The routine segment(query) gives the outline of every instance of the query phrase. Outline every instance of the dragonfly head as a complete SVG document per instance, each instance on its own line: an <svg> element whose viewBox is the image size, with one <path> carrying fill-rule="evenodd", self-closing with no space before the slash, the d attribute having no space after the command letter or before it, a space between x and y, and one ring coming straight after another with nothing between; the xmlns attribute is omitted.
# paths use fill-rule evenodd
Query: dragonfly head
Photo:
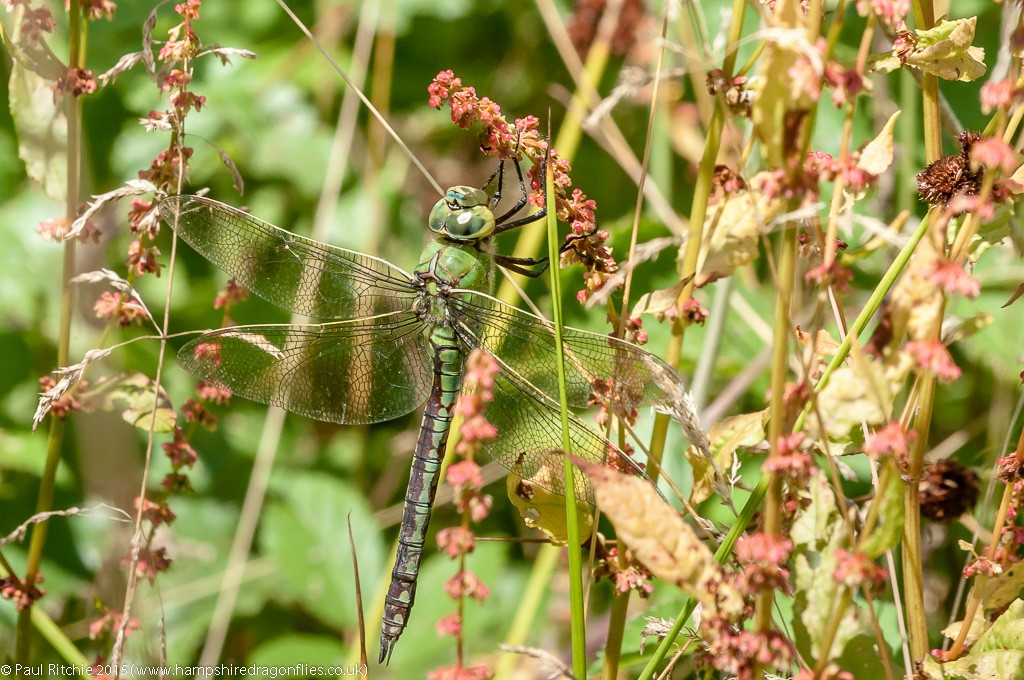
<svg viewBox="0 0 1024 680"><path fill-rule="evenodd" d="M495 228L495 218L488 204L489 198L485 191L469 186L456 186L448 189L444 198L438 201L431 211L428 222L430 230L454 240L467 241L482 239L491 235Z"/></svg>

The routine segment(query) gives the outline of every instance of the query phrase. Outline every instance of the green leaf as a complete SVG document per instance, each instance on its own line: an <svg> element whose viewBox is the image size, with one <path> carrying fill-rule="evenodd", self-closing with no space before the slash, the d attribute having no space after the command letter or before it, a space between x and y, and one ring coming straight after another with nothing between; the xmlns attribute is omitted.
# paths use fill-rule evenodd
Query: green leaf
<svg viewBox="0 0 1024 680"><path fill-rule="evenodd" d="M905 57L905 63L941 78L948 80L970 82L984 75L986 68L984 61L985 54L984 49L972 46L977 21L975 17L953 20L944 20L931 29L915 32L919 42ZM885 55L873 63L874 70L886 73L901 67L903 63L897 55Z"/></svg>
<svg viewBox="0 0 1024 680"><path fill-rule="evenodd" d="M365 607L384 571L384 551L376 522L366 501L355 488L319 473L277 473L272 484L278 498L269 504L261 524L261 542L269 558L277 565L284 590L278 596L287 602L296 601L307 611L330 626L354 625L357 619L353 566L346 519L350 514L358 558Z"/></svg>
<svg viewBox="0 0 1024 680"><path fill-rule="evenodd" d="M795 518L790 536L794 542L794 611L800 614L793 621L795 642L799 651L808 658L816 658L824 652L819 649L841 586L833 576L837 566L836 550L845 546L847 537L835 500L834 493L821 473L814 476L805 495L811 501ZM832 642L827 658L834 660L847 652L843 651L857 639L857 645L865 644L863 638L872 634L862 615L860 606L852 606L847 608Z"/></svg>
<svg viewBox="0 0 1024 680"><path fill-rule="evenodd" d="M741 447L751 447L765 440L765 425L768 415L768 410L727 417L712 426L708 434L710 442L709 450L711 457L722 471L731 469L734 452ZM692 468L693 480L690 502L696 505L710 497L714 490L715 472L710 460L703 455L696 446L691 446L684 452Z"/></svg>
<svg viewBox="0 0 1024 680"><path fill-rule="evenodd" d="M89 403L92 407L113 412L120 411L123 419L130 424L144 431L148 431L156 407L154 431L160 433L168 433L173 431L176 423L177 415L164 389L155 389L151 378L141 373L136 374L120 375L105 379L94 387L81 393L81 398Z"/></svg>
<svg viewBox="0 0 1024 680"><path fill-rule="evenodd" d="M879 471L880 479L888 480L884 489L880 489L873 502L880 504L878 520L871 534L861 547L865 554L873 560L898 543L902 536L905 517L903 500L904 494L904 487L894 458L888 458L882 464Z"/></svg>
<svg viewBox="0 0 1024 680"><path fill-rule="evenodd" d="M930 656L924 660L922 671L930 678L962 678L966 680L988 680L994 678L1005 680L1024 680L1024 601L1017 599L1008 608L977 641L967 654L954 661L941 664Z"/></svg>
<svg viewBox="0 0 1024 680"><path fill-rule="evenodd" d="M337 666L346 654L346 647L337 638L324 635L301 634L295 633L275 638L259 646L247 658L248 663L264 667L281 667L302 664L317 667Z"/></svg>
<svg viewBox="0 0 1024 680"><path fill-rule="evenodd" d="M36 41L21 41L18 29L9 34L5 26L0 25L0 33L5 47L13 58L9 87L9 106L17 134L19 156L25 164L27 175L37 182L47 196L58 201L65 200L67 157L67 124L61 97L55 97L54 86L56 79L66 73L66 68L43 43Z"/></svg>
<svg viewBox="0 0 1024 680"><path fill-rule="evenodd" d="M1024 587L1024 563L1019 562L996 576L990 577L986 585L982 599L984 609L988 611L1001 609L1017 599Z"/></svg>

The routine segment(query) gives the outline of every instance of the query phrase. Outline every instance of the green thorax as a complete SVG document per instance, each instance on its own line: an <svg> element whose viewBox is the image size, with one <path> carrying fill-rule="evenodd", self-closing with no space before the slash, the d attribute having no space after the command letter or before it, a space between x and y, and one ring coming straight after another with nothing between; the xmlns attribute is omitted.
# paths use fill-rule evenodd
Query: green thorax
<svg viewBox="0 0 1024 680"><path fill-rule="evenodd" d="M489 198L484 191L469 186L457 186L449 189L444 198L438 201L430 213L429 228L438 235L424 250L414 273L425 284L427 297L435 297L441 288L463 288L490 293L493 265L487 250L495 225L494 216L489 205Z"/></svg>

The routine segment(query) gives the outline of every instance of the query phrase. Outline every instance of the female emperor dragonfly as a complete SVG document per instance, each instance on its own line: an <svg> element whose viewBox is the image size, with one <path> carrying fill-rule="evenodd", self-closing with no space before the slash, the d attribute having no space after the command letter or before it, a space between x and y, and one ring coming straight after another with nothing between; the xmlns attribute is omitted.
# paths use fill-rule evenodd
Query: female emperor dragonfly
<svg viewBox="0 0 1024 680"><path fill-rule="evenodd" d="M244 397L320 420L343 424L366 424L395 419L425 404L407 490L397 552L382 623L379 660L386 661L404 629L414 601L417 574L456 400L461 390L465 358L473 347L492 353L500 366L487 416L500 435L483 445L483 452L528 480L537 474L550 456L561 451L562 427L558 402L547 395L558 394L556 356L552 324L489 296L495 264L536 277L544 262L493 255L489 246L492 236L536 219L537 215L514 219L527 200L525 194L509 212L495 217L501 187L493 194L468 186L453 186L430 212L429 227L435 234L412 274L382 259L298 236L219 202L196 196L170 196L159 204L160 214L194 249L266 301L324 323L235 326L206 333L182 347L177 360L189 373ZM603 335L568 328L563 331L569 405L583 408L594 403L595 386L601 385L601 399L627 411L648 404L672 404L681 385L674 371L658 358L632 344ZM575 417L569 419L572 454L598 463L617 456L621 464L643 474L633 461ZM546 474L539 485L564 496L564 479ZM573 491L579 499L592 502L590 484L579 474Z"/></svg>

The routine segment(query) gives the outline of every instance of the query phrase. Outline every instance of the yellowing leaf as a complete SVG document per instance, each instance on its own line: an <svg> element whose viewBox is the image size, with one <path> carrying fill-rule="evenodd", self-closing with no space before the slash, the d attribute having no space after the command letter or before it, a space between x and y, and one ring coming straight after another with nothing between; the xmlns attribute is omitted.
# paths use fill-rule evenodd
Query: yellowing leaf
<svg viewBox="0 0 1024 680"><path fill-rule="evenodd" d="M653 314L660 319L671 309L675 307L682 291L690 279L687 279L676 283L671 287L650 292L642 295L632 310L630 316L637 317L643 314Z"/></svg>
<svg viewBox="0 0 1024 680"><path fill-rule="evenodd" d="M810 54L817 54L817 50L807 42L805 24L806 18L797 0L777 0L773 12L766 18L770 25L765 33L767 44L760 62L759 75L755 83L752 116L755 132L764 149L768 166L776 168L786 167L787 144L798 132L798 124L814 106L814 102L803 83L791 75L795 66Z"/></svg>
<svg viewBox="0 0 1024 680"><path fill-rule="evenodd" d="M807 421L806 429L809 437L816 439L820 437L823 428L829 440L841 442L849 438L852 429L860 427L862 422L872 425L879 425L889 420L893 398L882 367L874 360L862 358L852 366L845 365L836 370L827 385L817 396L817 407Z"/></svg>
<svg viewBox="0 0 1024 680"><path fill-rule="evenodd" d="M982 598L983 608L988 611L1001 609L1018 598L1024 586L1024 563L1018 562L1001 574L990 577L986 585Z"/></svg>
<svg viewBox="0 0 1024 680"><path fill-rule="evenodd" d="M153 415L154 404L156 409L155 432L164 433L173 431L177 416L165 391L161 389L154 391L152 379L140 373L125 375L120 375L104 380L89 390L81 393L80 397L94 408L115 412L120 412L123 419L133 426L148 431Z"/></svg>
<svg viewBox="0 0 1024 680"><path fill-rule="evenodd" d="M861 150L857 163L857 167L875 176L883 174L893 162L894 154L894 128L896 120L901 112L896 110L889 119L878 135Z"/></svg>
<svg viewBox="0 0 1024 680"><path fill-rule="evenodd" d="M930 656L925 658L922 669L928 678L940 679L960 677L964 680L989 680L996 678L1003 680L1021 680L1024 676L1024 601L1019 599L1011 603L1005 612L980 636L967 653L957 660L940 664Z"/></svg>
<svg viewBox="0 0 1024 680"><path fill-rule="evenodd" d="M812 475L806 490L799 495L809 501L798 513L794 519L790 536L794 543L793 557L794 573L794 611L799 613L793 618L794 641L802 654L816 658L826 653L822 648L840 586L834 575L839 563L836 550L847 547L847 537L841 516L836 504L835 493L822 473ZM827 655L830 660L838 657L850 642L862 635L871 633L862 609L848 606L833 637Z"/></svg>
<svg viewBox="0 0 1024 680"><path fill-rule="evenodd" d="M41 49L36 41L22 43L17 35L11 40L6 31L1 31L5 46L13 57L9 86L9 106L17 133L19 158L25 163L26 172L50 198L61 202L65 199L66 183L67 125L61 98L54 98L54 80L67 71L48 49Z"/></svg>
<svg viewBox="0 0 1024 680"><path fill-rule="evenodd" d="M698 268L700 275L697 285L704 285L707 281L731 275L736 268L748 263L757 257L760 234L764 232L767 225L784 210L784 203L778 199L770 200L761 192L751 189L729 194L723 201L708 207L704 228L704 236L699 257Z"/></svg>
<svg viewBox="0 0 1024 680"><path fill-rule="evenodd" d="M573 461L586 473L593 485L598 506L615 528L618 537L655 576L678 587L701 602L705 618L718 613L730 619L738 618L743 606L742 599L736 590L724 579L721 567L715 560L711 550L700 541L694 531L658 494L654 487L643 479L616 472L608 468L583 461Z"/></svg>
<svg viewBox="0 0 1024 680"><path fill-rule="evenodd" d="M972 46L977 20L976 16L963 19L944 20L931 29L915 32L918 40L917 44L905 57L906 64L920 69L943 79L970 82L984 75L986 68L984 61L985 53L982 48ZM901 67L902 63L897 55L890 54L876 61L873 65L873 69L885 73Z"/></svg>
<svg viewBox="0 0 1024 680"><path fill-rule="evenodd" d="M985 73L984 49L971 46L975 33L977 16L963 19L941 21L932 29L917 31L918 43L906 62L944 79L952 80L973 81Z"/></svg>
<svg viewBox="0 0 1024 680"><path fill-rule="evenodd" d="M840 343L833 339L829 332L820 328L814 337L813 349L813 353L820 357L834 355L840 347ZM797 325L796 330L797 339L806 347L811 345L811 334L803 330Z"/></svg>
<svg viewBox="0 0 1024 680"><path fill-rule="evenodd" d="M567 541L566 511L565 498L561 495L550 492L547 488L557 488L562 483L563 465L561 457L553 454L548 454L534 475L525 480L515 469L506 477L506 486L509 499L519 511L526 525L541 531L556 545L565 545ZM587 502L577 501L577 513L580 542L586 542L594 532L592 508Z"/></svg>
<svg viewBox="0 0 1024 680"><path fill-rule="evenodd" d="M727 470L732 466L733 454L739 447L752 447L765 440L765 426L768 410L738 415L726 418L713 425L708 433L710 455L720 470ZM699 504L711 496L714 490L715 470L708 458L704 456L696 446L691 445L685 453L693 472L693 484L690 497L691 504Z"/></svg>

